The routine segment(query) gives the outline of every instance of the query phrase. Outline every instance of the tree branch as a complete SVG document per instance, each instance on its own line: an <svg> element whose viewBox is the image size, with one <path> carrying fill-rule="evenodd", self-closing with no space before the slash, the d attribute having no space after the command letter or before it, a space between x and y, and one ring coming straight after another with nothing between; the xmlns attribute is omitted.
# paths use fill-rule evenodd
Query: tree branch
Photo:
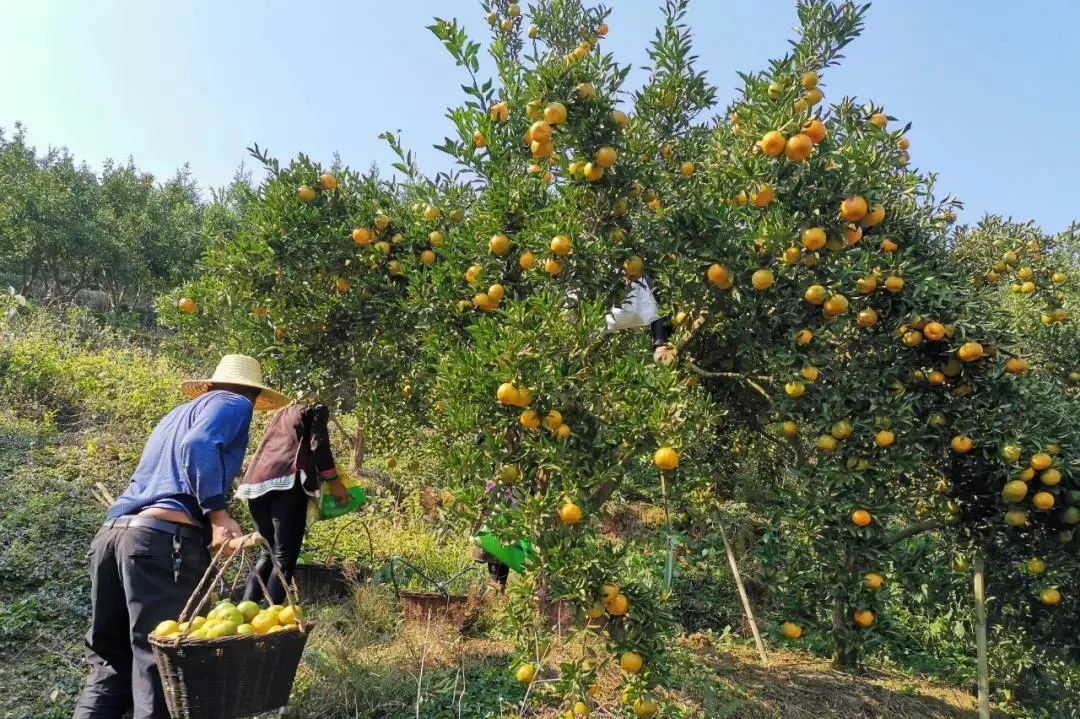
<svg viewBox="0 0 1080 719"><path fill-rule="evenodd" d="M755 380L766 381L772 379L766 376L755 376L752 379L750 376L735 372L716 372L703 369L696 364L692 360L687 360L687 364L690 370L702 377L713 378L734 379L740 381L760 394L766 401L771 409L776 407L773 399L763 387Z"/></svg>
<svg viewBox="0 0 1080 719"><path fill-rule="evenodd" d="M936 519L932 519L919 522L909 526L887 537L884 542L886 546L892 546L904 540L927 531L937 530L945 526L943 521Z"/></svg>

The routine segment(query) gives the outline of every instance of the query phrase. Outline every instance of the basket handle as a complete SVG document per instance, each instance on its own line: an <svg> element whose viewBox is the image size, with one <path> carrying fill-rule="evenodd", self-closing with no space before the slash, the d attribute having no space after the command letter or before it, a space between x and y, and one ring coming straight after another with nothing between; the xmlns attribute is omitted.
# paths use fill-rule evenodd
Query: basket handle
<svg viewBox="0 0 1080 719"><path fill-rule="evenodd" d="M403 557L398 554L389 559L390 574L396 596L400 599L400 590L394 570L395 563L400 562L412 569L416 574L433 586L448 602L450 596L448 588L451 583L458 578L470 572L479 570L477 566L472 564L467 565L462 569L442 582L433 579ZM482 586L480 596L482 597L486 591L487 587L485 582Z"/></svg>
<svg viewBox="0 0 1080 719"><path fill-rule="evenodd" d="M285 575L268 541L257 532L232 539L220 546L182 611L179 618L180 622L189 622L187 629L176 635L176 646L193 631L190 621L200 607L205 606L211 590L219 581L230 564L238 557L244 566L253 572L248 552L254 548L264 549L272 562L274 572L278 577L286 593L286 600L289 607L296 608L296 598L294 589L288 583ZM270 601L269 592L262 580L255 573L266 600ZM302 617L297 616L297 625L301 632L305 627Z"/></svg>

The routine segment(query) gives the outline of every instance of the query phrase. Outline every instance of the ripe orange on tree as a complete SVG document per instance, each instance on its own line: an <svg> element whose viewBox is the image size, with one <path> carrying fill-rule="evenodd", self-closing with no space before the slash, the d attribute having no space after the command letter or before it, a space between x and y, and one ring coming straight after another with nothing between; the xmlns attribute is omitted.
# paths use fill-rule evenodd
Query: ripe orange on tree
<svg viewBox="0 0 1080 719"><path fill-rule="evenodd" d="M565 123L567 118L567 110L564 104L560 102L551 102L543 109L543 120L550 125L559 125Z"/></svg>
<svg viewBox="0 0 1080 719"><path fill-rule="evenodd" d="M554 236L550 242L550 250L555 254L561 256L568 255L572 250L572 242L570 237L563 234Z"/></svg>
<svg viewBox="0 0 1080 719"><path fill-rule="evenodd" d="M370 243L372 238L370 230L364 227L358 227L352 230L351 236L354 243L361 245L366 245Z"/></svg>
<svg viewBox="0 0 1080 719"><path fill-rule="evenodd" d="M766 133L762 138L760 142L760 147L765 154L770 157L776 157L785 151L787 141L783 134L775 130Z"/></svg>
<svg viewBox="0 0 1080 719"><path fill-rule="evenodd" d="M520 424L527 429L534 430L540 427L541 423L541 419L538 413L535 410L529 409L521 413L519 420Z"/></svg>
<svg viewBox="0 0 1080 719"><path fill-rule="evenodd" d="M840 294L834 294L826 301L823 307L824 312L827 317L834 317L846 312L849 306L849 302L845 296Z"/></svg>
<svg viewBox="0 0 1080 719"><path fill-rule="evenodd" d="M852 246L858 243L862 239L863 231L859 225L850 222L849 224L845 225L842 231L845 240L848 246Z"/></svg>
<svg viewBox="0 0 1080 719"><path fill-rule="evenodd" d="M860 627L867 628L873 625L876 619L875 614L872 610L866 609L855 611L854 618L855 623Z"/></svg>
<svg viewBox="0 0 1080 719"><path fill-rule="evenodd" d="M808 136L800 132L787 140L785 150L785 154L788 159L793 162L803 162L810 154L813 148L813 142Z"/></svg>
<svg viewBox="0 0 1080 719"><path fill-rule="evenodd" d="M633 651L627 651L622 654L619 661L621 669L630 674L636 674L642 669L644 661L641 655Z"/></svg>
<svg viewBox="0 0 1080 719"><path fill-rule="evenodd" d="M1005 368L1006 372L1013 374L1021 374L1028 370L1028 361L1021 357L1011 357L1006 361Z"/></svg>
<svg viewBox="0 0 1080 719"><path fill-rule="evenodd" d="M582 518L582 510L578 505L572 502L567 502L560 507L559 512L559 516L560 520L563 524L572 525L579 523Z"/></svg>
<svg viewBox="0 0 1080 719"><path fill-rule="evenodd" d="M303 185L298 188L297 193L298 198L305 204L309 204L315 200L316 196L316 191L308 185Z"/></svg>
<svg viewBox="0 0 1080 719"><path fill-rule="evenodd" d="M859 311L857 318L857 323L862 327L870 327L875 325L878 320L878 314L872 307Z"/></svg>
<svg viewBox="0 0 1080 719"><path fill-rule="evenodd" d="M179 310L186 314L193 314L197 309L197 305L194 299L187 297L182 297L177 304Z"/></svg>
<svg viewBox="0 0 1080 719"><path fill-rule="evenodd" d="M1030 461L1030 467L1036 471L1045 470L1051 466L1053 459L1048 453L1040 452L1033 455Z"/></svg>
<svg viewBox="0 0 1080 719"><path fill-rule="evenodd" d="M804 125L802 129L803 134L810 138L813 143L817 144L824 140L827 135L827 130L822 122L817 118L813 118Z"/></svg>
<svg viewBox="0 0 1080 719"><path fill-rule="evenodd" d="M982 357L984 353L984 349L980 343L974 341L970 341L961 345L957 352L957 356L964 362L972 362L976 361Z"/></svg>
<svg viewBox="0 0 1080 719"><path fill-rule="evenodd" d="M753 204L758 207L764 207L771 203L774 196L774 192L771 186L767 184L762 184L750 195L750 199Z"/></svg>
<svg viewBox="0 0 1080 719"><path fill-rule="evenodd" d="M594 160L597 165L606 169L612 167L615 163L617 159L617 153L615 149L609 146L602 146L595 152Z"/></svg>
<svg viewBox="0 0 1080 719"><path fill-rule="evenodd" d="M1057 486L1061 481L1062 476L1060 471L1054 468L1049 468L1039 473L1039 479L1041 483L1047 486Z"/></svg>
<svg viewBox="0 0 1080 719"><path fill-rule="evenodd" d="M895 441L895 433L890 430L879 430L875 436L875 444L879 447L883 448L891 446Z"/></svg>
<svg viewBox="0 0 1080 719"><path fill-rule="evenodd" d="M510 252L510 240L508 236L502 233L495 233L489 242L489 250L494 254L498 256L504 256Z"/></svg>
<svg viewBox="0 0 1080 719"><path fill-rule="evenodd" d="M863 220L863 224L869 227L874 227L884 220L885 216L885 211L883 206L879 203L874 203L870 208Z"/></svg>
<svg viewBox="0 0 1080 719"><path fill-rule="evenodd" d="M855 195L842 200L840 207L840 215L842 219L848 222L857 222L863 219L867 215L868 209L867 201L861 196Z"/></svg>
<svg viewBox="0 0 1080 719"><path fill-rule="evenodd" d="M623 616L629 611L629 601L625 594L620 592L605 601L605 608L610 615L615 616Z"/></svg>
<svg viewBox="0 0 1080 719"><path fill-rule="evenodd" d="M719 264L711 264L707 271L708 280L713 284L723 289L731 286L730 276L726 266Z"/></svg>
<svg viewBox="0 0 1080 719"><path fill-rule="evenodd" d="M803 246L810 250L814 251L819 250L826 245L826 235L824 229L817 227L813 227L805 230L802 235L802 242Z"/></svg>
<svg viewBox="0 0 1080 719"><path fill-rule="evenodd" d="M860 527L868 526L872 521L872 516L870 512L864 509L857 509L852 512L851 517L851 522Z"/></svg>
<svg viewBox="0 0 1080 719"><path fill-rule="evenodd" d="M786 639L794 641L800 638L803 633L802 627L793 622L787 621L782 624L780 629L781 633Z"/></svg>
<svg viewBox="0 0 1080 719"><path fill-rule="evenodd" d="M871 572L864 574L863 587L870 591L878 591L883 587L884 581L880 574Z"/></svg>
<svg viewBox="0 0 1080 719"><path fill-rule="evenodd" d="M668 446L662 446L654 452L653 460L655 465L662 470L671 470L679 467L679 456L675 449Z"/></svg>
<svg viewBox="0 0 1080 719"><path fill-rule="evenodd" d="M946 329L944 325L939 322L931 321L925 324L922 331L927 340L938 341L944 338L946 333Z"/></svg>
<svg viewBox="0 0 1080 719"><path fill-rule="evenodd" d="M765 269L759 269L753 273L751 280L754 288L762 291L770 288L774 283L774 276L771 270Z"/></svg>
<svg viewBox="0 0 1080 719"><path fill-rule="evenodd" d="M951 439L950 444L951 448L956 452L961 454L970 452L973 447L973 442L971 438L965 435L956 435Z"/></svg>
<svg viewBox="0 0 1080 719"><path fill-rule="evenodd" d="M535 667L531 664L526 663L521 665L515 672L515 677L518 682L522 684L530 684L534 679L536 672Z"/></svg>
<svg viewBox="0 0 1080 719"><path fill-rule="evenodd" d="M337 186L337 182L335 176L328 172L321 174L318 183L320 188L326 191L333 191Z"/></svg>
<svg viewBox="0 0 1080 719"><path fill-rule="evenodd" d="M1060 603L1061 599L1060 591L1056 588L1052 587L1048 587L1041 590L1040 595L1040 601L1044 604L1050 606L1054 606Z"/></svg>
<svg viewBox="0 0 1080 719"><path fill-rule="evenodd" d="M1035 494L1032 498L1032 504L1037 510L1046 511L1052 508L1055 504L1055 500L1054 495L1049 492L1041 491Z"/></svg>

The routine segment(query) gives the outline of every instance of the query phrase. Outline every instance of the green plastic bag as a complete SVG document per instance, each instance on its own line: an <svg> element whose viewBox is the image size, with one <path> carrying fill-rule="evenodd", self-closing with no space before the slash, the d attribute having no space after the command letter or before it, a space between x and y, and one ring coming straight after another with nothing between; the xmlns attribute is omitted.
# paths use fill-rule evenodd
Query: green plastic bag
<svg viewBox="0 0 1080 719"><path fill-rule="evenodd" d="M524 569L524 563L527 557L531 552L531 546L526 540L520 540L514 544L506 545L502 544L496 535L488 532L481 532L474 540L479 547L517 573L522 573Z"/></svg>
<svg viewBox="0 0 1080 719"><path fill-rule="evenodd" d="M355 511L365 504L368 500L366 493L355 481L347 477L339 477L345 486L350 498L349 502L345 505L341 505L333 495L324 489L321 495L321 502L319 508L319 520L333 519Z"/></svg>

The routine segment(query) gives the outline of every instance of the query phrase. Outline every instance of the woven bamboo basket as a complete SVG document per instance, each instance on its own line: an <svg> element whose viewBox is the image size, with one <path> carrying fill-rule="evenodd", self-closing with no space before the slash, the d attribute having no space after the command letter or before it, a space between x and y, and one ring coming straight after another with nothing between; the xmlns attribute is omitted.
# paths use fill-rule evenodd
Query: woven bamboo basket
<svg viewBox="0 0 1080 719"><path fill-rule="evenodd" d="M455 627L460 630L465 628L474 620L483 604L483 598L486 591L486 583L482 584L479 594L458 595L449 593L448 588L455 580L464 575L476 571L475 566L467 566L451 577L441 582L429 577L402 557L394 556L389 561L390 572L395 592L399 599L406 623L440 622ZM436 591L413 591L400 589L395 569L396 564L403 564L413 572L434 587Z"/></svg>
<svg viewBox="0 0 1080 719"><path fill-rule="evenodd" d="M197 639L187 636L188 632L169 637L150 637L150 642L160 674L167 704L172 719L237 719L281 708L287 704L296 672L306 644L314 625L301 619L292 627L266 634ZM181 622L188 621L207 605L211 591L233 559L240 556L242 564L251 564L248 550L268 545L261 536L254 534L229 543L235 552L227 556L220 549L179 617ZM287 594L288 606L295 606L295 594L290 590ZM284 575L275 560L274 569L284 583ZM270 601L263 585L264 596Z"/></svg>

